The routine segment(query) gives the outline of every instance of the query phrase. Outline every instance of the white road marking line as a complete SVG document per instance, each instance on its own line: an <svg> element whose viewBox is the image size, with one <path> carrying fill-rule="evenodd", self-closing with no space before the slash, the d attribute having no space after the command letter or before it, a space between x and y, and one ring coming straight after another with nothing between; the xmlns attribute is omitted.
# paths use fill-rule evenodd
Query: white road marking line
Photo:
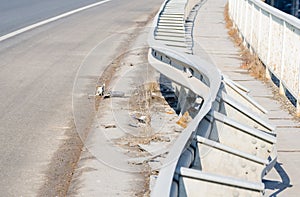
<svg viewBox="0 0 300 197"><path fill-rule="evenodd" d="M103 1L86 6L70 11L54 17L45 20L31 25L20 29L2 36L0 38L0 42L25 32L38 27L46 24L60 19L85 10L108 2L112 0L103 0Z"/></svg>

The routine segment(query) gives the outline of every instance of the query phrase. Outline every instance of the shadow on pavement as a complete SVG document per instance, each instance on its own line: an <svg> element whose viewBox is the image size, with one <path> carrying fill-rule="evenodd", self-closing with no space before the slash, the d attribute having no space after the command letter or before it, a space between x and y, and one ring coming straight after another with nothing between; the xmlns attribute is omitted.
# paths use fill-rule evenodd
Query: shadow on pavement
<svg viewBox="0 0 300 197"><path fill-rule="evenodd" d="M288 175L281 165L283 164L277 162L274 167L274 168L280 176L281 177L281 181L265 180L263 180L264 185L265 183L265 188L271 190L279 190L270 195L270 197L274 197L276 196L287 188L292 187L292 185L290 183L290 179Z"/></svg>

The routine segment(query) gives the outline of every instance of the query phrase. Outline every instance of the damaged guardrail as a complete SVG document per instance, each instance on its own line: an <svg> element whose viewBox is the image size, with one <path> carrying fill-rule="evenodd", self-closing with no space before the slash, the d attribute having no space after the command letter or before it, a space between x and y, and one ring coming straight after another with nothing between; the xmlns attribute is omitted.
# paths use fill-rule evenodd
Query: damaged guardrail
<svg viewBox="0 0 300 197"><path fill-rule="evenodd" d="M183 44L176 44L184 41L174 39L170 44L170 39L157 37L158 30L162 30L164 37L181 37L182 33L186 34L187 31L178 28L178 24L182 27L181 21L185 22L185 17L190 13L180 13L181 7L176 8L176 6L185 6L184 12L191 11L191 5L195 6L197 1L179 0L167 0L163 4L155 18L148 39L149 46L148 61L156 70L172 81L176 87L179 100L179 111L182 116L187 112L195 112L192 120L182 132L173 145L166 158L163 166L160 170L151 196L197 196L201 195L210 196L227 193L237 196L252 195L264 195L264 185L261 178L275 165L277 157L275 128L266 121L264 116L267 111L247 95L247 90L226 77L212 64L197 56L189 54L184 48ZM186 103L187 98L193 101ZM163 24L159 17L163 17Z"/></svg>

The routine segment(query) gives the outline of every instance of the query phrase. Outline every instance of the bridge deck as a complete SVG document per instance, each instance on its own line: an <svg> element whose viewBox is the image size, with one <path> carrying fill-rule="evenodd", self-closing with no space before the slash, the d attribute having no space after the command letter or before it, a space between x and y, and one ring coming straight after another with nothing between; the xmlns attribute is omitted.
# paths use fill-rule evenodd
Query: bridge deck
<svg viewBox="0 0 300 197"><path fill-rule="evenodd" d="M256 101L269 111L268 117L271 123L277 126L277 134L278 162L269 174L265 177L266 193L267 196L297 196L300 192L300 168L300 145L299 141L300 137L300 123L294 120L293 116L288 113L287 110L283 110L281 104L277 100L273 99L273 95L272 90L269 85L257 80L239 67L242 63L240 56L239 50L229 38L225 24L223 12L227 1L225 0L210 0L205 3L202 6L199 10L195 21L194 38L195 43L194 52L197 55L201 55L203 50L208 54L210 59L221 69L223 73L227 75L233 80L251 90L250 94L254 97Z"/></svg>

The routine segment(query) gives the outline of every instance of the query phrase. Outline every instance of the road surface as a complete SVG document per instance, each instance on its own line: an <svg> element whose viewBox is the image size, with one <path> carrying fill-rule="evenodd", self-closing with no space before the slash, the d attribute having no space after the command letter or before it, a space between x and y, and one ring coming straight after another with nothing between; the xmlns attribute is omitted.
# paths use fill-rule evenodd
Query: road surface
<svg viewBox="0 0 300 197"><path fill-rule="evenodd" d="M0 196L47 196L64 195L67 189L72 168L75 164L77 153L71 153L76 150L78 142L72 141L77 131L81 132L88 127L89 119L93 117L89 110L85 108L84 102L88 102L87 95L92 94L99 76L122 47L120 46L128 41L128 34L120 32L134 29L148 19L149 15L156 12L163 0L149 0L145 1L135 0L113 0L108 2L34 29L0 42L0 112ZM0 11L1 15L0 26L0 36L48 18L86 5L96 1L70 0L41 1L31 0L26 2L14 0L8 2L1 0ZM88 64L84 60L92 49L110 35L121 33L113 43L103 43L94 58L90 58ZM75 126L72 106L76 106L75 115L80 120ZM81 83L74 86L75 93L73 95L73 86L79 77ZM86 68L79 65L87 65Z"/></svg>
<svg viewBox="0 0 300 197"><path fill-rule="evenodd" d="M34 0L26 1L14 0L12 1L0 0L0 11L1 15L0 26L0 36L10 33L19 29L50 18L72 10L97 2L99 1L94 0L54 0L50 1L42 0L44 1Z"/></svg>

